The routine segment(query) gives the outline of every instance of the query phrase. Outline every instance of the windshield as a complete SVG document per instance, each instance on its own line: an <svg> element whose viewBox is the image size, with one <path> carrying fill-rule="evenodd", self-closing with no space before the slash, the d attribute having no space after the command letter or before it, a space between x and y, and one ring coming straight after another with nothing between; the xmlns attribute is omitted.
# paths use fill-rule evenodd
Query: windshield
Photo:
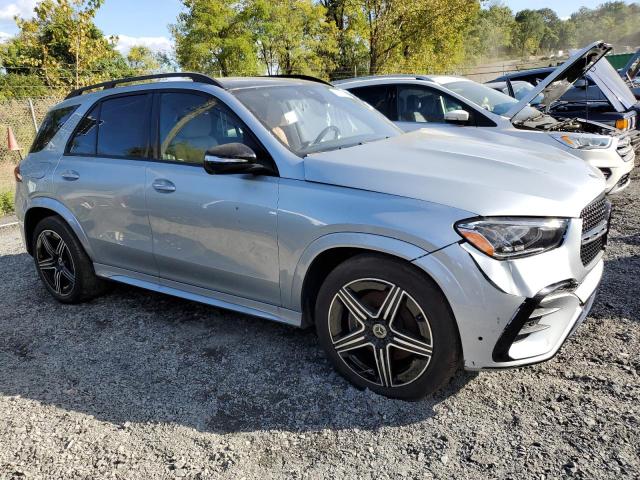
<svg viewBox="0 0 640 480"><path fill-rule="evenodd" d="M403 132L378 112L346 91L319 85L298 85L292 85L245 88L233 91L234 95L250 110L275 137L295 154L302 156L312 153L343 148L399 135Z"/></svg>
<svg viewBox="0 0 640 480"><path fill-rule="evenodd" d="M470 81L457 81L445 84L448 89L460 95L479 106L497 115L503 115L515 104L519 103L518 100L484 85ZM526 119L540 115L540 112L534 108L527 106L517 114L514 120L522 121ZM524 95L525 91L520 93Z"/></svg>

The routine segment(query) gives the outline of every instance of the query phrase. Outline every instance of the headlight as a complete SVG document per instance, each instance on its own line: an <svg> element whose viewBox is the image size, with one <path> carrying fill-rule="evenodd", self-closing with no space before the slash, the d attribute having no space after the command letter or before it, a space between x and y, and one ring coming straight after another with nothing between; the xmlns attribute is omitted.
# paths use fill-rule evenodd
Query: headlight
<svg viewBox="0 0 640 480"><path fill-rule="evenodd" d="M495 218L471 219L458 222L455 226L456 231L473 246L484 253L496 259L508 259L532 255L548 251L561 245L568 225L568 219L550 218Z"/></svg>
<svg viewBox="0 0 640 480"><path fill-rule="evenodd" d="M607 149L612 143L612 138L608 136L602 135L576 134L561 132L557 133L551 133L552 138L569 147L575 149Z"/></svg>

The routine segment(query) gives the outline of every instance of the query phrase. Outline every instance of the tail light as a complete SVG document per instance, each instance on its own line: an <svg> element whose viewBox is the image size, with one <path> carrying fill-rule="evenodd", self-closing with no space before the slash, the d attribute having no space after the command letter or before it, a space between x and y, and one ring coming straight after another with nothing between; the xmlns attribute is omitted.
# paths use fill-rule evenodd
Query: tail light
<svg viewBox="0 0 640 480"><path fill-rule="evenodd" d="M625 119L620 119L616 120L615 125L616 128L622 130L627 130L629 127L629 119Z"/></svg>
<svg viewBox="0 0 640 480"><path fill-rule="evenodd" d="M14 176L17 183L21 183L23 180L22 173L21 175L20 169L20 165L17 165L14 170Z"/></svg>

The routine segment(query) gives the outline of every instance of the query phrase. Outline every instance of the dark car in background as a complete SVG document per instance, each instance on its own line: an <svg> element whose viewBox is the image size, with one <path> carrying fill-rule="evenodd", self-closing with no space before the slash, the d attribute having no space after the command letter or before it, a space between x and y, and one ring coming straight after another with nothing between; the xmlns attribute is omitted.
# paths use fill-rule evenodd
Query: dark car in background
<svg viewBox="0 0 640 480"><path fill-rule="evenodd" d="M638 128L637 118L640 114L640 104L629 87L608 61L601 61L595 63L583 77L575 82L573 87L568 90L553 104L545 105L545 109L555 117L566 118L572 118L579 117L617 127L622 130L633 130ZM548 67L507 73L487 83L495 89L514 96L516 82L527 82L535 86L559 67ZM545 102L541 98L539 103Z"/></svg>

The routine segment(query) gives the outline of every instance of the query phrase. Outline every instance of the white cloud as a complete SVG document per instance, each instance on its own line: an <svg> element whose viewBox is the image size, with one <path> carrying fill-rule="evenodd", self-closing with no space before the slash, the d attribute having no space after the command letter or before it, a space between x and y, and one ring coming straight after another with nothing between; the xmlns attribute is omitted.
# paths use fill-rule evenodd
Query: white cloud
<svg viewBox="0 0 640 480"><path fill-rule="evenodd" d="M4 42L8 40L14 36L13 34L5 32L0 31L0 43Z"/></svg>
<svg viewBox="0 0 640 480"><path fill-rule="evenodd" d="M14 16L19 16L23 18L31 18L33 15L33 10L40 0L18 0L10 3L2 2L2 6L0 6L0 20L13 20Z"/></svg>
<svg viewBox="0 0 640 480"><path fill-rule="evenodd" d="M118 35L118 41L116 47L117 50L126 55L133 46L144 46L155 52L167 52L173 49L172 41L166 37L134 37L126 35Z"/></svg>

